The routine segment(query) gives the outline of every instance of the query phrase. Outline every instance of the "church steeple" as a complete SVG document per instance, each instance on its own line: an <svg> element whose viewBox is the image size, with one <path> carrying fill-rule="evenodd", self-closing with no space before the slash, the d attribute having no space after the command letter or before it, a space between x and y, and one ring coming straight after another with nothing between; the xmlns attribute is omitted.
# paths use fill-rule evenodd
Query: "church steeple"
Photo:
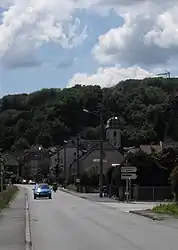
<svg viewBox="0 0 178 250"><path fill-rule="evenodd" d="M113 113L113 117L112 117L107 121L106 130L106 139L113 145L117 147L120 147L121 145L121 137L120 132L119 121L118 117L115 117Z"/></svg>

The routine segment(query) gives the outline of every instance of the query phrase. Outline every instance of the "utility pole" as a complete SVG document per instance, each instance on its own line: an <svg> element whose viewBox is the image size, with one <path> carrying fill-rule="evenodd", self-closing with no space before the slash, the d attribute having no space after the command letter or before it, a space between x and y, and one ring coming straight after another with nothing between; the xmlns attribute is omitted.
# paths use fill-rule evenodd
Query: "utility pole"
<svg viewBox="0 0 178 250"><path fill-rule="evenodd" d="M77 139L77 156L76 154L77 160L77 180L76 178L77 186L77 192L81 191L80 190L80 169L79 154L79 140L80 140L78 136Z"/></svg>
<svg viewBox="0 0 178 250"><path fill-rule="evenodd" d="M66 188L66 183L67 185L66 180L67 182L66 175L67 171L66 170L66 145L64 142L64 188Z"/></svg>
<svg viewBox="0 0 178 250"><path fill-rule="evenodd" d="M103 114L101 109L100 108L100 112L99 116L96 112L91 112L86 109L83 109L84 112L93 114L94 115L98 117L100 117L100 168L99 183L100 197L103 197L103 163L104 153L103 149L104 133L104 129Z"/></svg>
<svg viewBox="0 0 178 250"><path fill-rule="evenodd" d="M57 184L59 181L59 168L60 160L59 155L60 157L59 152L59 145L57 148L57 159L56 172L56 178Z"/></svg>
<svg viewBox="0 0 178 250"><path fill-rule="evenodd" d="M0 180L1 184L0 182L1 186L0 185L1 190L0 191L3 191L3 179L4 169L4 165L2 157L0 160Z"/></svg>
<svg viewBox="0 0 178 250"><path fill-rule="evenodd" d="M100 111L100 169L99 184L100 197L103 197L103 147L104 131L103 132L104 128L103 118L102 111Z"/></svg>

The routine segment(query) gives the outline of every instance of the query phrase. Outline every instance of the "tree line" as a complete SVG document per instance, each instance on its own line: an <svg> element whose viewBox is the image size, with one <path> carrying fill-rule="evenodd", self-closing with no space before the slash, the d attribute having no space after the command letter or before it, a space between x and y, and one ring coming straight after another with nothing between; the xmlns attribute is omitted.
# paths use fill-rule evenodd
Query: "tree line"
<svg viewBox="0 0 178 250"><path fill-rule="evenodd" d="M152 143L157 143L165 138L165 131L167 126L166 134L174 140L178 140L178 117L174 111L175 107L175 91L178 85L177 78L166 79L162 78L151 78L142 80L129 80L118 83L116 86L109 88L102 88L98 86L81 86L77 85L73 88L55 89L44 89L28 94L5 95L0 101L0 148L13 151L27 149L32 145L36 143L42 144L46 148L51 145L62 144L63 140L70 138L78 134L85 139L97 139L99 134L99 127L100 119L90 114L83 112L84 108L92 112L98 112L102 109L105 123L108 118L114 114L120 118L120 126L122 138L122 146L128 146Z"/></svg>

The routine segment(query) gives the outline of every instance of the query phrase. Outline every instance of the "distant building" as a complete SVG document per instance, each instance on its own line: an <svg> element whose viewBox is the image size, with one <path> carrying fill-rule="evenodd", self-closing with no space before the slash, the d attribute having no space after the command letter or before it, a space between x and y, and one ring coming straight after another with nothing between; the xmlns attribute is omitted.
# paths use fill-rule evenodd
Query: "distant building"
<svg viewBox="0 0 178 250"><path fill-rule="evenodd" d="M25 164L25 175L32 179L36 179L40 177L46 177L48 173L49 169L49 165L50 161L48 149L44 149L40 146L42 145L33 145L25 154L24 158ZM44 175L46 176L41 176Z"/></svg>
<svg viewBox="0 0 178 250"><path fill-rule="evenodd" d="M97 143L87 152L79 158L80 173L81 173L90 168L95 167L97 173L99 173L100 157L100 145L101 144ZM120 164L124 161L124 157L112 144L108 142L104 142L103 145L104 152L103 169L103 173L106 173L109 168L112 167L112 164ZM75 176L77 172L77 166L76 161L74 161L71 167L71 174Z"/></svg>
<svg viewBox="0 0 178 250"><path fill-rule="evenodd" d="M161 145L140 145L140 147L141 151L146 152L144 153L151 154L158 153L162 151L162 149Z"/></svg>
<svg viewBox="0 0 178 250"><path fill-rule="evenodd" d="M106 129L105 127L106 131L106 137L107 141L113 145L114 146L118 148L121 147L121 136L119 123L119 119L117 117L114 117L110 118L107 122Z"/></svg>
<svg viewBox="0 0 178 250"><path fill-rule="evenodd" d="M77 149L75 143L71 142L68 143L63 146L58 148L56 147L55 146L55 151L50 157L50 175L56 175L56 168L60 168L63 172L64 168L65 161L66 159L66 174L68 175L69 170L71 165L75 160L76 159ZM81 156L83 154L81 150L80 149L79 154Z"/></svg>

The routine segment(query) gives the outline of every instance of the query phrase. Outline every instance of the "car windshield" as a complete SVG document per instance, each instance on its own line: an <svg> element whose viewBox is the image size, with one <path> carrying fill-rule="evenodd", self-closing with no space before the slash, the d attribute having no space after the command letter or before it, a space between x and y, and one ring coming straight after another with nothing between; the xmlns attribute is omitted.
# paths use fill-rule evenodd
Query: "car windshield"
<svg viewBox="0 0 178 250"><path fill-rule="evenodd" d="M41 184L43 185L39 185L38 188L43 189L49 189L49 185L45 184Z"/></svg>

